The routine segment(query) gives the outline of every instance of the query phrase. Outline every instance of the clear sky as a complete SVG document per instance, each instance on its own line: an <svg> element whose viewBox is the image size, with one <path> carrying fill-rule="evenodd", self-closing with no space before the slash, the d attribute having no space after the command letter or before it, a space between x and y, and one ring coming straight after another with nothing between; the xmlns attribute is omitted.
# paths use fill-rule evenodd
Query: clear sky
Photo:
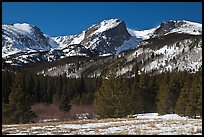
<svg viewBox="0 0 204 137"><path fill-rule="evenodd" d="M197 22L202 24L202 2L2 2L2 24L25 23L33 24L37 26L46 34L50 36L62 36L67 35L78 34L92 25L105 19L117 18L121 20L125 21L127 27L133 29L140 30L149 29L158 26L161 22L171 20L185 20Z"/></svg>

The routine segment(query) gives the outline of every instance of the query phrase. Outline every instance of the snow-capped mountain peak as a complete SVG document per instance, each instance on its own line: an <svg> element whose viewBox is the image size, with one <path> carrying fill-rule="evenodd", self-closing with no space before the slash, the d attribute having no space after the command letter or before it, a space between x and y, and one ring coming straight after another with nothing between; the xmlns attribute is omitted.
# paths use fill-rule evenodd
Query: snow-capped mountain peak
<svg viewBox="0 0 204 137"><path fill-rule="evenodd" d="M110 19L108 20L104 20L101 22L94 25L89 28L90 29L94 27L98 29L97 30L93 32L95 33L92 34L101 33L115 27L121 23L122 22L118 19Z"/></svg>
<svg viewBox="0 0 204 137"><path fill-rule="evenodd" d="M183 20L180 20L176 21L171 21L175 23L174 28L168 33L175 33L173 32L178 33L186 33L194 35L201 35L202 33L202 24L197 23L189 21Z"/></svg>
<svg viewBox="0 0 204 137"><path fill-rule="evenodd" d="M17 23L13 24L13 27L19 30L26 31L24 32L32 33L34 30L32 25L25 23L19 24L21 23Z"/></svg>
<svg viewBox="0 0 204 137"><path fill-rule="evenodd" d="M118 19L110 19L108 20L104 20L93 25L79 34L68 36L50 37L42 32L38 27L30 24L24 23L17 23L10 25L2 25L2 58L7 62L18 64L24 63L24 64L32 62L40 61L53 61L59 59L65 58L71 56L83 56L90 57L99 55L99 56L115 54L119 54L124 51L131 49L137 49L141 45L146 43L151 45L151 42L155 40L158 41L165 38L172 36L184 37L188 36L194 38L195 34L198 38L202 36L202 24L192 22L184 20L177 20L179 21L170 20L162 23L158 26L148 30L142 30L140 31L127 28L125 22Z"/></svg>
<svg viewBox="0 0 204 137"><path fill-rule="evenodd" d="M104 20L95 24L94 24L86 30L82 31L83 32L77 35L68 36L58 37L54 38L54 39L60 46L64 48L74 44L79 44L83 45L86 49L93 50L98 54L102 55L103 54L111 53L115 53L118 48L123 45L124 41L126 41L130 40L130 35L127 31L124 21L120 21L119 19L107 19L109 20ZM129 47L133 47L132 45ZM126 49L128 48L124 48L122 49Z"/></svg>
<svg viewBox="0 0 204 137"><path fill-rule="evenodd" d="M32 25L25 23L21 24L17 23L16 24L10 25L2 25L2 57L6 57L8 55L15 54L23 51L25 52L30 51L45 50L49 50L51 47L48 42L47 37L44 36L40 29L33 25Z"/></svg>
<svg viewBox="0 0 204 137"><path fill-rule="evenodd" d="M185 20L168 20L170 21L163 22L158 26L150 29L148 30L142 30L140 31L132 29L127 29L129 33L133 36L135 36L144 40L148 39L152 37L156 37L166 35L172 33L185 33L195 35L201 35L202 33L202 24L197 23Z"/></svg>

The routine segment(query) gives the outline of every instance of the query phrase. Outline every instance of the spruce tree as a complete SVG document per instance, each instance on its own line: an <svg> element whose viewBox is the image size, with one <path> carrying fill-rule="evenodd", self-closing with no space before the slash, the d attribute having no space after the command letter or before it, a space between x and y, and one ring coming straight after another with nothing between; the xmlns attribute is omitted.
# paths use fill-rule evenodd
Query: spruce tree
<svg viewBox="0 0 204 137"><path fill-rule="evenodd" d="M66 112L70 111L71 107L70 102L71 100L70 89L66 87L68 86L64 85L62 92L61 98L59 104L59 110L64 111L62 112Z"/></svg>
<svg viewBox="0 0 204 137"><path fill-rule="evenodd" d="M132 110L131 114L136 114L145 112L144 111L144 103L143 92L141 88L139 88L138 84L139 83L135 81L132 85L131 90L131 94L129 95L130 97L129 102L129 106L130 106Z"/></svg>
<svg viewBox="0 0 204 137"><path fill-rule="evenodd" d="M164 114L168 113L168 107L169 93L169 86L167 85L161 85L159 89L158 98L157 106L157 110L159 114Z"/></svg>
<svg viewBox="0 0 204 137"><path fill-rule="evenodd" d="M114 79L114 75L111 74L107 79L102 80L102 84L99 90L95 93L95 97L94 104L96 112L101 118L113 117L115 112L114 105L116 103L112 102L114 101L115 92L114 94L114 84L113 86Z"/></svg>
<svg viewBox="0 0 204 137"><path fill-rule="evenodd" d="M194 77L191 83L192 83L191 89L189 91L188 101L189 100L187 103L185 113L188 117L195 118L197 114L200 103L201 102L198 102L200 98L199 95L201 91L202 93L201 88L199 81L197 80L197 76L195 79Z"/></svg>
<svg viewBox="0 0 204 137"><path fill-rule="evenodd" d="M31 110L31 106L33 103L31 96L25 93L25 92L22 85L22 78L20 74L16 74L15 80L12 86L11 92L9 96L9 103L4 105L3 108L3 123L27 123L31 120L36 117L36 114L32 111Z"/></svg>
<svg viewBox="0 0 204 137"><path fill-rule="evenodd" d="M166 114L168 111L168 107L169 91L169 86L167 82L166 83L167 79L165 76L163 80L162 79L159 87L159 90L157 96L157 110L159 114Z"/></svg>
<svg viewBox="0 0 204 137"><path fill-rule="evenodd" d="M111 71L111 72L108 77L108 79L104 79L100 88L99 91L96 92L95 97L94 104L96 112L99 116L103 118L112 117L123 117L131 113L129 112L132 111L129 107L129 102L130 100L128 99L130 92L130 90L126 87L122 78L116 78L116 77L115 73Z"/></svg>
<svg viewBox="0 0 204 137"><path fill-rule="evenodd" d="M197 113L195 113L202 117L202 90L199 95L199 97L197 107Z"/></svg>
<svg viewBox="0 0 204 137"><path fill-rule="evenodd" d="M185 80L183 87L182 86L181 91L180 93L177 101L176 104L175 110L176 114L178 114L182 116L186 116L185 111L186 113L186 106L189 100L188 99L189 95L189 91L191 87L191 84L189 80L187 80L186 82Z"/></svg>

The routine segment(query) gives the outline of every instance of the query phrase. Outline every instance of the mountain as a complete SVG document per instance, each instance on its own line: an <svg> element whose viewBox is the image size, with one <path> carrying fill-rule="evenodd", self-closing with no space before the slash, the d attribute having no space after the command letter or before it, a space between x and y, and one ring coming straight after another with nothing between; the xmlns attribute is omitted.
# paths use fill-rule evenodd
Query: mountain
<svg viewBox="0 0 204 137"><path fill-rule="evenodd" d="M40 58L38 55L39 53L48 52L52 49L57 47L57 43L55 42L49 37L43 34L39 28L33 25L24 23L23 24L15 23L17 24L6 25L2 25L2 58L6 60L7 63L12 63L21 64L21 62L28 63L34 61L30 58L32 57L36 59L33 60L36 60Z"/></svg>
<svg viewBox="0 0 204 137"><path fill-rule="evenodd" d="M4 62L19 66L30 63L37 62L43 62L52 61L71 56L84 56L89 57L98 55L113 54L126 50L133 48L140 40L132 36L127 32L126 26L124 22L117 19L111 19L109 20L105 20L93 25L86 30L79 34L68 36L50 37L46 35L37 27L33 25L24 23L22 24L17 23L10 25L2 25L2 58L6 60Z"/></svg>
<svg viewBox="0 0 204 137"><path fill-rule="evenodd" d="M93 25L86 30L85 30L81 33L77 35L68 36L56 37L54 39L60 46L61 47L66 47L73 44L79 44L83 45L86 49L92 50L95 54L99 55L108 54L113 54L135 47L135 46L139 41L140 40L132 36L128 33L125 22L117 19L111 19L109 20L105 20L96 24Z"/></svg>
<svg viewBox="0 0 204 137"><path fill-rule="evenodd" d="M28 24L24 23L25 24L2 25L2 57L9 56L7 55L14 54L24 51L24 52L31 51L35 51L44 50L49 51L52 47L54 45L50 45L49 40L52 40L48 37L44 36L40 29L33 25Z"/></svg>
<svg viewBox="0 0 204 137"><path fill-rule="evenodd" d="M83 75L91 77L96 76L105 76L111 68L115 70L117 74L129 77L133 77L135 72L138 68L139 73L145 72L154 74L169 71L182 71L186 70L190 72L195 72L202 69L202 24L192 22L183 20L162 22L159 26L146 30L142 30L140 31L127 28L125 22L117 19L111 19L102 21L93 25L79 34L68 36L49 37L41 32L40 29L33 25L27 24L2 25L2 57L3 63L14 65L20 66L26 64L38 62L50 62L48 66L44 67L41 71L35 73L54 76L55 75L67 75L67 77L79 77Z"/></svg>
<svg viewBox="0 0 204 137"><path fill-rule="evenodd" d="M128 32L133 36L137 36L135 37L140 38L144 40L155 37L157 37L165 35L172 33L183 33L195 35L202 35L202 24L197 23L184 20L180 20L176 21L170 20L171 21L163 22L158 26L154 28L148 30L136 31L138 30L128 29Z"/></svg>
<svg viewBox="0 0 204 137"><path fill-rule="evenodd" d="M36 26L30 24L22 23L24 24L15 23L17 24L7 25L2 25L2 57L4 61L5 59L5 63L8 63L12 65L21 66L25 64L39 62L48 62L63 58L70 56L90 56L94 53L92 53L81 45L79 44L73 44L68 47L66 47L60 48L59 44L56 42L50 37L46 35Z"/></svg>

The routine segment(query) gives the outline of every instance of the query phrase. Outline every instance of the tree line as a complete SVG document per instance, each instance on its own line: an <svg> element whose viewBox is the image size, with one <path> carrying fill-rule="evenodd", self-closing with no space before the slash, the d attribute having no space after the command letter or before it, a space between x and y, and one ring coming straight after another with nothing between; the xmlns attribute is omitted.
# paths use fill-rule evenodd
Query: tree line
<svg viewBox="0 0 204 137"><path fill-rule="evenodd" d="M129 78L117 77L113 71L104 79L100 77L90 78L85 77L77 78L68 78L65 76L59 76L55 77L39 75L27 72L13 72L5 69L2 73L2 107L3 105L2 113L3 123L27 123L33 118L38 117L31 110L31 106L35 103L57 103L60 110L63 111L68 112L71 108L72 103L79 104L93 104L97 114L102 118L115 117L124 117L133 114L151 112L158 112L159 114L174 113L184 116L194 117L198 115L202 116L202 70L196 73L180 72L170 72L153 75L142 73L141 75L135 74L135 77Z"/></svg>

